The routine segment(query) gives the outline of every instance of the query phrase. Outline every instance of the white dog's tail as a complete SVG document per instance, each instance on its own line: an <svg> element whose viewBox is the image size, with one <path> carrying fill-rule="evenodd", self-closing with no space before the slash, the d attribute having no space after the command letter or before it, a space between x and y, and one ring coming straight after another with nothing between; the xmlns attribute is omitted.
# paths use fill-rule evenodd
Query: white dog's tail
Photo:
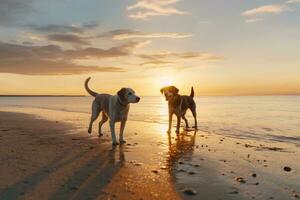
<svg viewBox="0 0 300 200"><path fill-rule="evenodd" d="M85 84L85 88L86 90L90 95L95 97L95 95L96 97L98 93L95 92L91 90L88 86L88 82L90 81L91 77L90 77L86 79Z"/></svg>

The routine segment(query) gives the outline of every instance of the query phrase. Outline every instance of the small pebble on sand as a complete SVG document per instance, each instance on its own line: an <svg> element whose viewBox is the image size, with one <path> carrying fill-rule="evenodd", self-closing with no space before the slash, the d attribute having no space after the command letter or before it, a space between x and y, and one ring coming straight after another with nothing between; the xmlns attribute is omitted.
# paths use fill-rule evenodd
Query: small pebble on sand
<svg viewBox="0 0 300 200"><path fill-rule="evenodd" d="M290 172L291 171L291 167L286 166L282 169L284 169L284 171Z"/></svg>
<svg viewBox="0 0 300 200"><path fill-rule="evenodd" d="M237 177L234 179L238 182L242 183L246 183L245 179L242 177Z"/></svg>
<svg viewBox="0 0 300 200"><path fill-rule="evenodd" d="M257 177L256 173L252 173L251 176L253 177Z"/></svg>
<svg viewBox="0 0 300 200"><path fill-rule="evenodd" d="M74 186L69 189L73 190L78 190L78 187Z"/></svg>
<svg viewBox="0 0 300 200"><path fill-rule="evenodd" d="M293 194L293 197L299 199L300 198L299 194L295 194L297 193Z"/></svg>
<svg viewBox="0 0 300 200"><path fill-rule="evenodd" d="M196 195L197 193L194 189L190 188L185 188L183 191L184 194L189 195Z"/></svg>
<svg viewBox="0 0 300 200"><path fill-rule="evenodd" d="M157 174L158 172L158 170L152 170L152 172Z"/></svg>
<svg viewBox="0 0 300 200"><path fill-rule="evenodd" d="M195 172L191 171L190 170L189 174L192 175L197 174Z"/></svg>

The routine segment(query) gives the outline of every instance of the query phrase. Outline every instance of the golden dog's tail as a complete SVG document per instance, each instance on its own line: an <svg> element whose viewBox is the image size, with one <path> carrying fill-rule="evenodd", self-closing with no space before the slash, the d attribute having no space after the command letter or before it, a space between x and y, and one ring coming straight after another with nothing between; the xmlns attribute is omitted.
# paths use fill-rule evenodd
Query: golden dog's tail
<svg viewBox="0 0 300 200"><path fill-rule="evenodd" d="M191 97L193 98L194 96L194 90L192 86L190 96Z"/></svg>
<svg viewBox="0 0 300 200"><path fill-rule="evenodd" d="M86 79L85 84L85 88L86 90L90 95L95 97L95 95L96 97L98 93L95 92L91 90L88 86L88 82L90 81L91 77L90 77Z"/></svg>

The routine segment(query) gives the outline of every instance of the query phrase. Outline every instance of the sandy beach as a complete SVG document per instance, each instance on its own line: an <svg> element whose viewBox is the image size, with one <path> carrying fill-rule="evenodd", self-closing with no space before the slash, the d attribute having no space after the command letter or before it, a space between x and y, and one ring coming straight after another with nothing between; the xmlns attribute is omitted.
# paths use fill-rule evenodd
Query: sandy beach
<svg viewBox="0 0 300 200"><path fill-rule="evenodd" d="M75 114L70 112L56 111L34 108L2 108L0 114L0 145L1 151L0 158L1 162L0 171L0 199L299 199L300 166L299 161L300 152L297 144L287 144L278 142L266 143L253 140L222 137L213 133L200 131L182 131L177 137L174 132L170 135L166 134L166 125L152 123L129 121L125 130L126 144L112 148L108 126L104 124L104 137L98 138L96 133L97 127L95 122L93 135L88 135L86 131L89 114Z"/></svg>

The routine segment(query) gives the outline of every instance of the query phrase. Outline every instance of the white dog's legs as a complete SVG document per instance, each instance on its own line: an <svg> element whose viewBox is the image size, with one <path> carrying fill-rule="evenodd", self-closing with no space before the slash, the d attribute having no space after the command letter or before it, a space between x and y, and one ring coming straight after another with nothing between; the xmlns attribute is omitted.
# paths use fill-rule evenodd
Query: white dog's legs
<svg viewBox="0 0 300 200"><path fill-rule="evenodd" d="M110 120L109 124L110 122L110 127L112 140L112 144L114 145L118 145L118 143L116 139L115 130L115 122L111 120Z"/></svg>
<svg viewBox="0 0 300 200"><path fill-rule="evenodd" d="M92 125L94 121L98 118L99 114L101 111L100 106L94 101L92 104L92 112L91 119L89 124L88 133L90 133L91 135L92 129Z"/></svg>
<svg viewBox="0 0 300 200"><path fill-rule="evenodd" d="M122 144L126 143L126 142L123 137L124 129L126 124L126 120L122 120L121 123L120 127L120 131L119 140L120 144Z"/></svg>
<svg viewBox="0 0 300 200"><path fill-rule="evenodd" d="M103 136L102 131L101 129L103 124L108 120L108 118L104 112L102 112L102 118L100 122L99 123L99 130L98 131L99 137L102 136Z"/></svg>

